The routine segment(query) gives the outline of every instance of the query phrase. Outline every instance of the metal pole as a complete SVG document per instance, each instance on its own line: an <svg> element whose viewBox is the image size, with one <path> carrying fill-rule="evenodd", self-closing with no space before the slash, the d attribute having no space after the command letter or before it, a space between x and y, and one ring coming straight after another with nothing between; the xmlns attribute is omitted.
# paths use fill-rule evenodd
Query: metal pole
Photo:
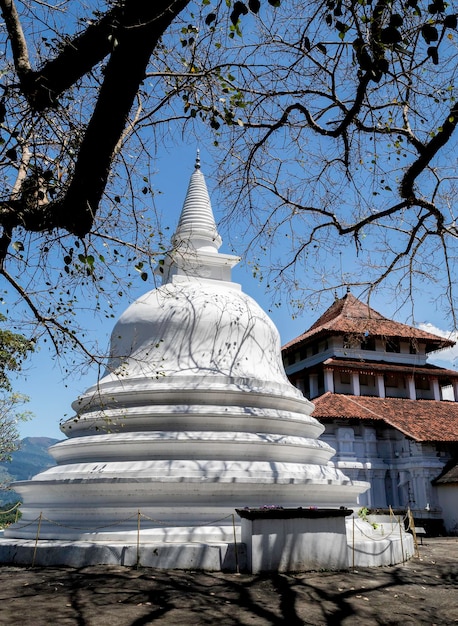
<svg viewBox="0 0 458 626"><path fill-rule="evenodd" d="M140 527L141 513L139 509L138 508L137 521L137 544L136 565L137 570L140 566Z"/></svg>
<svg viewBox="0 0 458 626"><path fill-rule="evenodd" d="M31 566L32 568L34 567L37 550L37 546L41 527L42 516L42 512L41 511L38 520L38 524L36 537L34 550L32 562Z"/></svg>
<svg viewBox="0 0 458 626"><path fill-rule="evenodd" d="M355 567L355 519L353 516L353 520L352 529L353 530L352 537L352 569L356 568Z"/></svg>
<svg viewBox="0 0 458 626"><path fill-rule="evenodd" d="M234 514L232 514L233 529L234 545L235 554L236 572L238 575L240 572L239 567L238 554L238 550L236 537L235 518Z"/></svg>

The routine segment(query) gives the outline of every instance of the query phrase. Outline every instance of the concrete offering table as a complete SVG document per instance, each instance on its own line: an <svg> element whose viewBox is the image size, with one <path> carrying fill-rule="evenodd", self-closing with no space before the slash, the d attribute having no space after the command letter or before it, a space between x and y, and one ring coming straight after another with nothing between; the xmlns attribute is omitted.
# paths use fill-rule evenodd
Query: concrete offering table
<svg viewBox="0 0 458 626"><path fill-rule="evenodd" d="M344 569L348 568L347 541L345 518L354 512L345 508L336 509L312 507L302 508L263 507L255 508L236 509L238 515L242 518L241 533L242 542L247 546L247 570L254 574L267 571L285 572L324 569Z"/></svg>

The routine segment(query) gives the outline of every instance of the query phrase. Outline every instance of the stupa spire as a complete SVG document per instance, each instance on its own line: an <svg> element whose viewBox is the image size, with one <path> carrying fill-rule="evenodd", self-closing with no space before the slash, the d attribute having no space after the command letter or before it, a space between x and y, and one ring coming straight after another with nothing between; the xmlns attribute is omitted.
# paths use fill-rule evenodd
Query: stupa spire
<svg viewBox="0 0 458 626"><path fill-rule="evenodd" d="M203 279L231 281L231 268L239 262L239 257L218 253L222 240L218 232L205 179L201 170L200 153L197 149L195 165L189 184L178 224L172 239L173 248L168 254L160 268L163 276L163 282L168 283L179 277L189 280L196 279Z"/></svg>
<svg viewBox="0 0 458 626"><path fill-rule="evenodd" d="M173 238L173 244L177 247L188 246L197 251L204 250L208 252L217 252L221 245L222 240L218 232L205 179L201 170L199 149L197 151L195 166L188 188L178 225Z"/></svg>

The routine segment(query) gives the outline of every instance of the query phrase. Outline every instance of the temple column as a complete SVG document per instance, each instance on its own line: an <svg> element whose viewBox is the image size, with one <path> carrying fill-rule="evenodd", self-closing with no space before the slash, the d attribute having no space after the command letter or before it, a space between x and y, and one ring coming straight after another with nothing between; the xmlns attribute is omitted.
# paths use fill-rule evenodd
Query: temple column
<svg viewBox="0 0 458 626"><path fill-rule="evenodd" d="M453 380L452 383L453 392L454 396L454 401L457 402L458 400L458 380Z"/></svg>
<svg viewBox="0 0 458 626"><path fill-rule="evenodd" d="M328 391L332 393L334 393L334 377L333 370L325 370L324 373L324 382L325 392Z"/></svg>
<svg viewBox="0 0 458 626"><path fill-rule="evenodd" d="M385 483L386 475L386 469L376 469L372 470L371 483L371 506L378 508L386 508L390 503L387 502Z"/></svg>
<svg viewBox="0 0 458 626"><path fill-rule="evenodd" d="M411 482L412 492L413 490L412 498L415 509L424 509L427 503L426 483L427 479L427 472L422 469L416 468L411 470L412 481Z"/></svg>
<svg viewBox="0 0 458 626"><path fill-rule="evenodd" d="M416 392L415 381L414 376L407 376L408 388L409 399L414 400L416 400Z"/></svg>
<svg viewBox="0 0 458 626"><path fill-rule="evenodd" d="M378 397L382 398L386 398L385 387L384 378L383 374L377 374L376 376L376 380L378 395Z"/></svg>
<svg viewBox="0 0 458 626"><path fill-rule="evenodd" d="M439 401L441 400L441 395L440 390L439 383L437 378L434 378L431 380L433 389L434 396L434 400Z"/></svg>
<svg viewBox="0 0 458 626"><path fill-rule="evenodd" d="M353 372L352 375L352 389L353 395L359 396L361 395L360 388L359 373L357 372Z"/></svg>

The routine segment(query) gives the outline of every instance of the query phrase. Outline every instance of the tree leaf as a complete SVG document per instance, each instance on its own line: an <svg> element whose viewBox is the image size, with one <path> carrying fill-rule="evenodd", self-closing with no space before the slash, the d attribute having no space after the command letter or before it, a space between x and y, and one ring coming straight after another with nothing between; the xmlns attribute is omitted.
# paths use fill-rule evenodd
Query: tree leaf
<svg viewBox="0 0 458 626"><path fill-rule="evenodd" d="M250 10L251 11L255 14L257 14L259 11L261 5L260 0L249 0L248 2L248 6Z"/></svg>
<svg viewBox="0 0 458 626"><path fill-rule="evenodd" d="M390 26L397 27L399 27L403 25L404 21L403 17L400 14L396 13L391 15L390 20Z"/></svg>
<svg viewBox="0 0 458 626"><path fill-rule="evenodd" d="M430 24L424 24L421 30L421 33L426 43L428 44L434 41L437 41L439 36L436 27Z"/></svg>
<svg viewBox="0 0 458 626"><path fill-rule="evenodd" d="M216 13L209 13L205 19L205 24L208 25L209 25L216 20Z"/></svg>
<svg viewBox="0 0 458 626"><path fill-rule="evenodd" d="M448 28L455 29L457 28L458 22L457 15L455 14L451 14L453 15L447 15L444 19L444 26Z"/></svg>
<svg viewBox="0 0 458 626"><path fill-rule="evenodd" d="M402 40L402 36L399 30L393 26L389 26L381 30L381 34L380 37L382 42L386 44L390 45L398 43Z"/></svg>
<svg viewBox="0 0 458 626"><path fill-rule="evenodd" d="M233 25L236 26L241 16L241 15L245 15L248 13L248 9L244 3L239 1L238 1L234 3L234 5L233 9L230 15L230 19Z"/></svg>
<svg viewBox="0 0 458 626"><path fill-rule="evenodd" d="M437 46L429 46L427 50L428 57L430 57L434 65L439 65L438 48Z"/></svg>
<svg viewBox="0 0 458 626"><path fill-rule="evenodd" d="M5 156L12 161L17 161L17 150L14 148L10 148L5 152Z"/></svg>

